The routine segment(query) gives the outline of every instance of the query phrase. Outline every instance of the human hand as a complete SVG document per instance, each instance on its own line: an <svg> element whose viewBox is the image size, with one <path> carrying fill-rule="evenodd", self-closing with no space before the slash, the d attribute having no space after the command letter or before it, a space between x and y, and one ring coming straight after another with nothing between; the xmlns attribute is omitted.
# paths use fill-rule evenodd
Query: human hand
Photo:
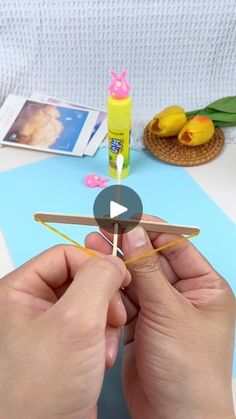
<svg viewBox="0 0 236 419"><path fill-rule="evenodd" d="M0 374L1 387L0 392L0 419L52 419L57 418L96 419L96 406L103 380L105 365L111 366L115 359L119 338L119 327L126 322L126 312L119 294L119 288L128 284L130 276L123 262L115 257L103 257L91 258L73 246L58 246L43 253L1 280L0 285Z"/></svg>
<svg viewBox="0 0 236 419"><path fill-rule="evenodd" d="M159 419L213 419L234 418L231 387L231 380L235 311L235 299L226 281L216 272L190 242L186 241L159 254L144 258L130 265L130 271L132 275L132 282L125 292L125 298L128 311L128 322L125 328L125 347L123 361L123 381L125 394L132 418ZM175 239L173 235L152 233L148 235L140 226L122 236L119 244L123 251L125 260L153 248L157 248ZM86 240L87 247L99 250L105 254L111 251L108 243L99 234L93 233ZM158 221L155 217L144 218Z"/></svg>

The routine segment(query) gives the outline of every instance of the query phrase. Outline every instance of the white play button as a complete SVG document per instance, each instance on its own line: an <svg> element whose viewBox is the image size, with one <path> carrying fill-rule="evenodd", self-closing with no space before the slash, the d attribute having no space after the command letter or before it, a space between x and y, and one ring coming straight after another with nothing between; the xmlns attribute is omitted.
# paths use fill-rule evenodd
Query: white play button
<svg viewBox="0 0 236 419"><path fill-rule="evenodd" d="M99 227L109 233L114 233L114 224L119 224L119 234L132 230L139 222L142 216L143 208L141 200L135 191L124 185L112 185L103 189L97 196L95 200L93 210L94 216ZM130 219L133 222L127 224Z"/></svg>
<svg viewBox="0 0 236 419"><path fill-rule="evenodd" d="M128 211L128 208L122 205L121 205L114 201L110 201L110 218L114 218Z"/></svg>

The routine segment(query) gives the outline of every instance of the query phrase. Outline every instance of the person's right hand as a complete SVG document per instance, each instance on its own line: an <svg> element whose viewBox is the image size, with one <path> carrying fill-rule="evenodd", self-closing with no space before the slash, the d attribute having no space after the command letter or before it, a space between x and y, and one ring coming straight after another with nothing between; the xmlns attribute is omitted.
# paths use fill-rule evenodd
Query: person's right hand
<svg viewBox="0 0 236 419"><path fill-rule="evenodd" d="M144 258L130 265L132 281L126 296L128 296L129 320L126 326L123 377L125 395L133 419L213 419L234 418L231 385L231 380L233 345L235 312L235 299L226 281L216 272L190 242L186 241L159 254ZM142 253L152 248L157 248L175 239L173 235L151 233L149 236L140 226L123 236L120 245L124 253L124 258L127 259ZM95 233L87 237L86 246L96 249L109 254L108 243Z"/></svg>

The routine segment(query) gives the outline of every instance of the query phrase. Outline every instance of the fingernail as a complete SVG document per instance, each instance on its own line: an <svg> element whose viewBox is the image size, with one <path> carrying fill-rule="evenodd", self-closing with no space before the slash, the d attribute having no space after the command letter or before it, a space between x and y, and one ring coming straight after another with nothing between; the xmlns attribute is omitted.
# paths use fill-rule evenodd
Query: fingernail
<svg viewBox="0 0 236 419"><path fill-rule="evenodd" d="M114 338L111 338L107 340L106 345L106 357L110 359L112 362L113 364L115 361L117 356L118 346L118 340Z"/></svg>
<svg viewBox="0 0 236 419"><path fill-rule="evenodd" d="M124 262L122 260L115 256L109 255L111 256L108 256L109 261L115 264L119 269L124 276L126 272L126 268Z"/></svg>
<svg viewBox="0 0 236 419"><path fill-rule="evenodd" d="M134 229L130 230L127 234L127 239L128 245L133 247L138 248L142 247L150 243L150 241L148 235L144 229L140 226L136 226Z"/></svg>

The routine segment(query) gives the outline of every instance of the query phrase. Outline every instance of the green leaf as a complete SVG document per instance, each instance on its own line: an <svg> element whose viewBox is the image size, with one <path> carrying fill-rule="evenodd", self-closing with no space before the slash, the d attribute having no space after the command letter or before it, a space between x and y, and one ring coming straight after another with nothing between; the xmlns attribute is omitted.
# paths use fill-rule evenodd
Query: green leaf
<svg viewBox="0 0 236 419"><path fill-rule="evenodd" d="M232 126L236 125L236 96L229 96L220 99L212 103L206 107L202 109L194 110L186 113L187 117L191 118L198 114L207 116L213 120L214 125L219 126Z"/></svg>
<svg viewBox="0 0 236 419"><path fill-rule="evenodd" d="M201 109L197 109L199 110L195 110L186 112L186 115L188 118L193 117L203 110Z"/></svg>
<svg viewBox="0 0 236 419"><path fill-rule="evenodd" d="M199 112L200 115L203 115L208 117L214 121L212 122L216 121L228 123L232 123L236 125L236 113L234 114L232 113L218 112L212 109L206 108Z"/></svg>
<svg viewBox="0 0 236 419"><path fill-rule="evenodd" d="M215 126L222 127L226 127L235 126L236 124L236 123L232 123L220 121L213 121L214 125Z"/></svg>
<svg viewBox="0 0 236 419"><path fill-rule="evenodd" d="M215 110L224 112L229 113L236 113L236 96L228 96L230 97L225 97L218 100L214 102L207 106L207 108L210 108Z"/></svg>

